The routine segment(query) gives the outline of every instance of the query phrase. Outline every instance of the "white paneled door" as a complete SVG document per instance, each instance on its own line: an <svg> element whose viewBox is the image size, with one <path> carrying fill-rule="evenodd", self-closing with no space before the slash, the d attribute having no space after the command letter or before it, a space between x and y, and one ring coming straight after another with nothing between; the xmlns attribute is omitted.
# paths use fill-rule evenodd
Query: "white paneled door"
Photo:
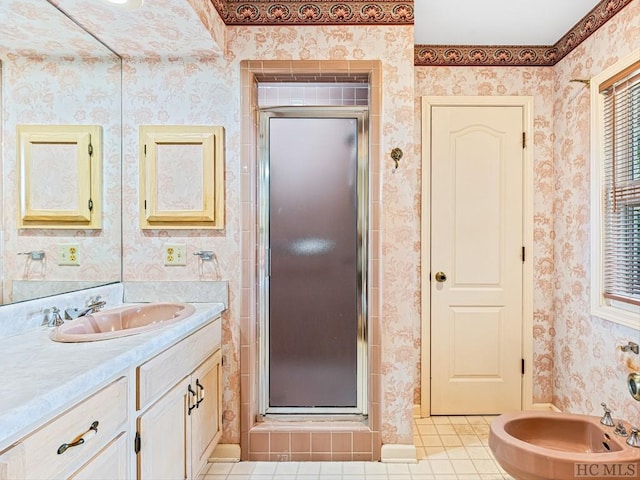
<svg viewBox="0 0 640 480"><path fill-rule="evenodd" d="M523 108L518 106L441 106L431 106L431 415L480 414L496 414L521 408L522 392L523 260Z"/></svg>

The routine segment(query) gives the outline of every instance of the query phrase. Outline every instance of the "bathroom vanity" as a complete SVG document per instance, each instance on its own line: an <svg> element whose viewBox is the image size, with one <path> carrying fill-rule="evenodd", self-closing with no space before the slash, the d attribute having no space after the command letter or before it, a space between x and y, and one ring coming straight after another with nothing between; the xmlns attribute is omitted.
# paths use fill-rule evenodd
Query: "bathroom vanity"
<svg viewBox="0 0 640 480"><path fill-rule="evenodd" d="M32 478L127 479L197 478L221 437L221 314L224 304L196 304L195 312L183 321L152 332L95 342L77 343L57 343L49 338L50 329L43 327L0 339L0 364L12 366L3 374L0 389L0 480Z"/></svg>

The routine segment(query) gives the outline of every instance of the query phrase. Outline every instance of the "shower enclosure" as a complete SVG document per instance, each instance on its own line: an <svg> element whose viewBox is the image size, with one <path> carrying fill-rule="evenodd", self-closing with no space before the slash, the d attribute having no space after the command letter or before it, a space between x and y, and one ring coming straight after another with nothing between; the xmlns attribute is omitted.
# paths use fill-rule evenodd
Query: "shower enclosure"
<svg viewBox="0 0 640 480"><path fill-rule="evenodd" d="M366 107L279 107L260 110L260 182L258 190L260 210L259 264L260 268L261 414L366 414L367 294L368 117Z"/></svg>

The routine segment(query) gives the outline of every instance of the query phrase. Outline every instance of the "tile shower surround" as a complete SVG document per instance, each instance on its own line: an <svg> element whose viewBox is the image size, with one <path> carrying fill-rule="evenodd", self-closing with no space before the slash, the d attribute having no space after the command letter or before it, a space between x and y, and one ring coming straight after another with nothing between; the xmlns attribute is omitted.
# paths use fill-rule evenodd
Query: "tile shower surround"
<svg viewBox="0 0 640 480"><path fill-rule="evenodd" d="M255 312L249 308L241 312L242 343L241 348L241 396L242 400L241 439L243 459L256 460L379 460L381 445L381 361L379 293L380 233L374 224L370 230L369 289L369 373L368 390L369 413L367 422L275 422L271 420L261 423L254 422L257 413L258 375L256 356L259 350ZM380 218L379 177L379 115L381 107L380 63L368 61L315 62L316 74L367 75L370 86L370 200L371 218ZM243 97L243 122L252 138L246 140L244 164L257 165L254 150L250 147L257 137L249 112L260 102L256 79L287 75L292 83L296 81L296 70L301 68L304 62L278 61L246 62L241 65ZM249 166L241 185L251 187L243 190L244 215L249 216L243 236L256 238L255 209L251 196L257 181L257 172ZM244 305L250 305L257 294L255 271L249 270L242 276ZM256 264L252 248L243 252L243 263ZM307 74L311 71L308 67L302 71Z"/></svg>

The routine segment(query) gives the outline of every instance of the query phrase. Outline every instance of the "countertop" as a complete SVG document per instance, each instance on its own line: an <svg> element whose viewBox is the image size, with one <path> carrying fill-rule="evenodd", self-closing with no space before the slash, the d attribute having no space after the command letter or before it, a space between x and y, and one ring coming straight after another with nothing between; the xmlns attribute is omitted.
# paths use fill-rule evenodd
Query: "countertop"
<svg viewBox="0 0 640 480"><path fill-rule="evenodd" d="M154 356L193 332L221 313L225 307L222 303L194 304L196 312L179 323L146 333L96 342L78 343L61 343L50 340L49 335L51 328L45 327L29 330L23 333L0 339L0 452L56 415L72 406L118 375Z"/></svg>

